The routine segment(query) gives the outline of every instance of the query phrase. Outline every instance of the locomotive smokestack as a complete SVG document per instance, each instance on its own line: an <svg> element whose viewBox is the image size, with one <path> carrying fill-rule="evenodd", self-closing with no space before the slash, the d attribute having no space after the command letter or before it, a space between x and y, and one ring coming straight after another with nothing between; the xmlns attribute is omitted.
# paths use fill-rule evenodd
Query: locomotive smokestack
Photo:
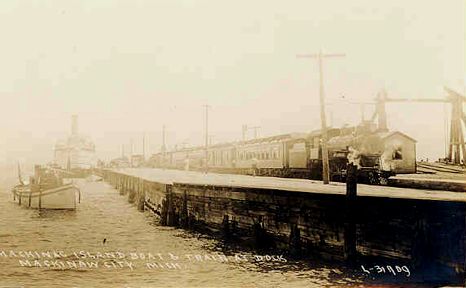
<svg viewBox="0 0 466 288"><path fill-rule="evenodd" d="M71 131L72 135L77 135L78 133L78 115L72 115Z"/></svg>

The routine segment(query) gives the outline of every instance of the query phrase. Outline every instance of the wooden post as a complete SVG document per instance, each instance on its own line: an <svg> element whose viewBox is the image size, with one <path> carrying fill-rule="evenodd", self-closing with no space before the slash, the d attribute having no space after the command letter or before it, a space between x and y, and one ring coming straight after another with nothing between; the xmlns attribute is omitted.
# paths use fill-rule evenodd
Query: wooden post
<svg viewBox="0 0 466 288"><path fill-rule="evenodd" d="M167 185L166 188L166 193L167 209L167 221L166 221L168 226L174 226L175 224L175 209L173 201L172 185Z"/></svg>
<svg viewBox="0 0 466 288"><path fill-rule="evenodd" d="M346 197L345 206L345 215L344 238L344 257L348 264L353 265L357 255L356 244L356 223L355 219L357 194L357 166L351 163L347 165Z"/></svg>
<svg viewBox="0 0 466 288"><path fill-rule="evenodd" d="M137 185L136 183L138 179L134 177L131 177L130 180L130 187L128 195L128 202L130 203L134 203L135 196L137 187Z"/></svg>
<svg viewBox="0 0 466 288"><path fill-rule="evenodd" d="M41 202L42 198L41 200L42 196L42 189L39 189L39 195L38 204L38 208L41 209L42 207L41 208L42 204Z"/></svg>
<svg viewBox="0 0 466 288"><path fill-rule="evenodd" d="M230 227L229 222L229 216L228 214L224 214L223 218L222 225L223 234L225 238L229 238L231 235Z"/></svg>
<svg viewBox="0 0 466 288"><path fill-rule="evenodd" d="M127 187L127 179L126 179L127 177L123 175L121 175L122 186L120 190L120 195L124 195L125 192Z"/></svg>
<svg viewBox="0 0 466 288"><path fill-rule="evenodd" d="M188 211L187 204L187 192L185 189L183 196L183 204L182 209L180 213L180 219L182 227L186 228L189 227Z"/></svg>
<svg viewBox="0 0 466 288"><path fill-rule="evenodd" d="M300 238L300 229L299 229L297 224L291 224L289 243L289 249L291 254L296 256L299 255L300 251L301 251Z"/></svg>
<svg viewBox="0 0 466 288"><path fill-rule="evenodd" d="M138 210L140 211L144 211L145 209L145 199L146 183L143 181L141 181L140 191L139 189L137 200L138 200L137 205Z"/></svg>

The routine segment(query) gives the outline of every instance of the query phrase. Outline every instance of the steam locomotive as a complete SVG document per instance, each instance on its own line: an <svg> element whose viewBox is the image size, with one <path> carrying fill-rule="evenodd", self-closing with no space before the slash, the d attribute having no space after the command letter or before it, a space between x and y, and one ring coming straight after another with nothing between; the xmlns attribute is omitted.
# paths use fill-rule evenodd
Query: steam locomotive
<svg viewBox="0 0 466 288"><path fill-rule="evenodd" d="M154 154L149 161L151 167L192 170L203 170L207 167L210 172L254 175L293 178L322 179L322 135L320 131L314 131L310 133L294 133L244 141L218 144L207 147L195 147ZM415 169L415 150L413 145L416 141L400 132L385 132L377 131L369 125L363 125L356 127L327 129L329 161L329 172L331 181L345 181L347 164L351 161L358 166L359 181L374 184L384 184L390 176L400 173L413 173ZM413 154L409 157L403 154Z"/></svg>

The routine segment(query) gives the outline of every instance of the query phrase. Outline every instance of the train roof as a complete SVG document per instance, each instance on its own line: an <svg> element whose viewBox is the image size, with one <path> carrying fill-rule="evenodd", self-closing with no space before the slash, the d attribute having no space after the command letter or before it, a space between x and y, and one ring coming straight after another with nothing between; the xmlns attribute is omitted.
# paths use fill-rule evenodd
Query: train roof
<svg viewBox="0 0 466 288"><path fill-rule="evenodd" d="M250 140L237 142L237 143L244 144L252 144L266 142L270 142L283 140L292 139L306 139L308 134L306 133L286 133L288 134L284 134L273 136L262 138L252 139Z"/></svg>
<svg viewBox="0 0 466 288"><path fill-rule="evenodd" d="M316 137L321 136L322 132L322 130L320 129L316 130L314 130L309 133L307 133L307 137L311 138L312 137ZM338 133L343 129L341 128L328 128L327 130L327 134L333 134L334 132L338 132Z"/></svg>

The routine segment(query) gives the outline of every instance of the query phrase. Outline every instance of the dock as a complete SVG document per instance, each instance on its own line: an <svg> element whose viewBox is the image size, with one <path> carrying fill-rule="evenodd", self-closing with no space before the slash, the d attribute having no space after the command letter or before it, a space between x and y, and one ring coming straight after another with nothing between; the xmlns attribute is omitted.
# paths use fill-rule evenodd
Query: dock
<svg viewBox="0 0 466 288"><path fill-rule="evenodd" d="M406 263L428 275L431 269L441 269L464 280L465 266L465 245L466 193L446 191L363 185L358 183L356 197L352 200L347 196L345 183L332 183L324 186L320 181L194 172L188 171L142 168L102 169L100 175L141 210L148 209L158 216L162 225L186 228L198 228L221 232L224 236L240 239L252 239L256 246L284 250L301 255L318 255L327 259L341 261L349 261L348 247L353 249L357 259L390 259L399 263Z"/></svg>

